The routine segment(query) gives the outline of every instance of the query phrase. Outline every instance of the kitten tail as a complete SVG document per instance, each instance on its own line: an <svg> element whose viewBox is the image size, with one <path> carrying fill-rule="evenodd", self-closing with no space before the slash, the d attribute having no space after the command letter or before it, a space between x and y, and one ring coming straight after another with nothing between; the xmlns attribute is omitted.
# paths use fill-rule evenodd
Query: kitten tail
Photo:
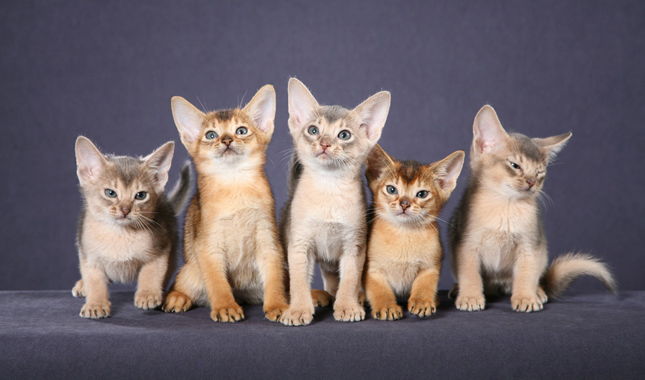
<svg viewBox="0 0 645 380"><path fill-rule="evenodd" d="M569 253L555 259L550 266L544 278L545 289L549 297L558 298L575 278L584 275L589 275L594 277L603 283L608 290L615 294L617 289L615 280L608 267L598 259L588 254L574 253Z"/></svg>
<svg viewBox="0 0 645 380"><path fill-rule="evenodd" d="M183 210L188 202L190 198L191 178L192 177L190 160L186 160L181 170L180 177L172 191L170 193L168 198L173 208L175 215L179 215Z"/></svg>

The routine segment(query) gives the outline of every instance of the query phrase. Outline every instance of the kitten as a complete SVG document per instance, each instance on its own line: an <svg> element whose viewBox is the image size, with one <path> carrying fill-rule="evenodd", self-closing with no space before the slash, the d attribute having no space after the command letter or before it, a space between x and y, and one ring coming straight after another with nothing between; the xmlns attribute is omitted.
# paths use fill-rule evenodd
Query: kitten
<svg viewBox="0 0 645 380"><path fill-rule="evenodd" d="M79 316L86 318L104 318L110 315L111 304L109 300L108 283L112 281L125 282L138 281L134 302L140 309L153 309L161 304L164 289L175 268L177 239L176 216L186 204L190 187L190 170L188 165L182 169L181 177L168 199L164 193L164 187L167 181L174 150L174 142L168 142L145 158L108 155L103 155L89 139L79 135L76 141L77 172L84 201L78 229L77 240L81 277L72 290L74 297L87 297Z"/></svg>
<svg viewBox="0 0 645 380"><path fill-rule="evenodd" d="M549 296L557 297L576 276L591 275L602 281L608 289L615 291L615 281L606 266L590 255L582 254L568 254L557 258L547 270L548 257L546 240L540 215L538 202L545 179L547 165L564 146L572 134L568 133L546 138L530 138L518 133L506 134L492 106L484 106L475 117L473 130L474 136L470 156L471 177L463 197L451 221L450 232L452 251L452 270L457 282L450 295L457 294L456 307L461 310L475 311L485 309L485 294L501 292L511 295L511 303L514 310L523 312L540 311Z"/></svg>
<svg viewBox="0 0 645 380"><path fill-rule="evenodd" d="M432 164L425 165L415 161L396 161L377 144L367 160L366 175L373 197L374 220L371 224L367 252L367 261L363 280L367 299L371 306L373 319L394 320L402 318L402 309L397 303L397 298L408 297L408 310L421 318L435 313L438 302L437 291L443 254L436 220L443 206L454 189L463 165L465 155L463 151L457 151L442 160Z"/></svg>
<svg viewBox="0 0 645 380"><path fill-rule="evenodd" d="M366 242L366 202L361 173L361 167L370 151L379 139L388 114L390 103L390 93L383 91L374 95L352 110L337 106L321 106L302 83L293 77L288 84L289 110L289 126L295 149L291 166L289 197L281 216L281 237L288 256L291 298L289 310L281 318L285 325L307 325L313 320L314 308L310 285L315 260L319 263L323 278L325 290L334 298L334 319L342 321L359 321L364 319L365 312L359 301L360 280L365 258Z"/></svg>
<svg viewBox="0 0 645 380"><path fill-rule="evenodd" d="M203 113L181 97L172 97L173 116L182 141L193 160L198 174L198 190L189 207L186 217L184 243L185 264L179 272L163 307L166 312L184 312L194 304L211 306L211 317L214 321L235 322L244 319L244 312L237 302L259 303L263 301L266 318L276 322L288 307L284 286L284 254L278 238L272 193L264 169L267 147L273 134L276 105L275 92L272 85L264 85L244 108Z"/></svg>

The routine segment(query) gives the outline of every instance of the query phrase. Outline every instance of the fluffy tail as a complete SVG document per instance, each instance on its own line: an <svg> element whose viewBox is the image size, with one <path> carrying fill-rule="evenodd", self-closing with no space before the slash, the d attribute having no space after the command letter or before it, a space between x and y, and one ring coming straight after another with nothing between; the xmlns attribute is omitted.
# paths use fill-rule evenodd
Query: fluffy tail
<svg viewBox="0 0 645 380"><path fill-rule="evenodd" d="M598 259L588 254L574 253L569 253L555 259L548 269L544 279L545 290L550 297L558 298L574 279L583 275L589 275L595 277L605 285L611 292L616 293L617 286L615 280L608 267Z"/></svg>
<svg viewBox="0 0 645 380"><path fill-rule="evenodd" d="M191 180L191 164L189 160L187 160L181 170L180 177L172 191L170 193L168 197L176 215L180 214L185 207L190 198Z"/></svg>

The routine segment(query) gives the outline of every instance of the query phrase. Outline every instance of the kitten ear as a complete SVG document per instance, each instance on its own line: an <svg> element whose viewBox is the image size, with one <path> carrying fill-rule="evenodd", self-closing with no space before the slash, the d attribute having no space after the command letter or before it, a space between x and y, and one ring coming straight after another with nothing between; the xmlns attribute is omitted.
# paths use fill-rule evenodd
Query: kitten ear
<svg viewBox="0 0 645 380"><path fill-rule="evenodd" d="M486 105L480 109L475 118L473 128L473 151L477 154L492 152L499 148L508 137L507 133L502 126L493 107Z"/></svg>
<svg viewBox="0 0 645 380"><path fill-rule="evenodd" d="M168 179L168 172L171 166L172 160L174 153L174 147L175 145L173 141L169 141L144 158L145 163L154 174L155 188L161 192L163 190Z"/></svg>
<svg viewBox="0 0 645 380"><path fill-rule="evenodd" d="M205 114L198 109L185 99L179 96L174 96L171 100L171 106L174 120L182 141L187 148L193 144L200 136L202 129L202 123L206 118Z"/></svg>
<svg viewBox="0 0 645 380"><path fill-rule="evenodd" d="M83 136L78 136L75 144L75 148L77 167L77 175L81 183L88 181L95 181L104 169L107 161L103 155L89 139Z"/></svg>
<svg viewBox="0 0 645 380"><path fill-rule="evenodd" d="M391 101L391 94L387 91L382 91L372 96L356 107L352 112L355 113L360 121L360 127L365 129L368 139L371 144L376 144L380 137L388 115Z"/></svg>
<svg viewBox="0 0 645 380"><path fill-rule="evenodd" d="M379 144L376 144L370 153L366 161L366 169L365 173L368 180L370 182L378 179L385 168L389 166L394 166L394 162L392 158L381 148Z"/></svg>
<svg viewBox="0 0 645 380"><path fill-rule="evenodd" d="M456 181L462 170L465 157L465 152L460 150L451 154L442 160L434 164L435 178L439 185L446 195L450 195L456 186Z"/></svg>
<svg viewBox="0 0 645 380"><path fill-rule="evenodd" d="M568 141L572 136L571 132L563 134L549 137L545 138L535 138L531 139L541 150L547 152L549 156L549 161L553 160L557 154L564 148Z"/></svg>
<svg viewBox="0 0 645 380"><path fill-rule="evenodd" d="M260 89L243 109L244 112L251 117L256 127L269 136L273 134L276 108L276 95L273 85L267 84Z"/></svg>
<svg viewBox="0 0 645 380"><path fill-rule="evenodd" d="M288 101L289 119L288 121L289 127L292 132L300 129L305 126L304 124L312 119L315 111L319 106L319 104L304 84L296 78L290 78L288 85Z"/></svg>

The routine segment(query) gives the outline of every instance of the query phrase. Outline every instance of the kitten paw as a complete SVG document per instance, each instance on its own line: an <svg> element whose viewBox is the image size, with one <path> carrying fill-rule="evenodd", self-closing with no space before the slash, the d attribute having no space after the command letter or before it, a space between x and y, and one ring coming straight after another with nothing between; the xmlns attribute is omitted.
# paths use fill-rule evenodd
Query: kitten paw
<svg viewBox="0 0 645 380"><path fill-rule="evenodd" d="M313 310L301 310L290 308L282 315L281 321L284 325L291 326L301 326L308 325L312 322L313 318Z"/></svg>
<svg viewBox="0 0 645 380"><path fill-rule="evenodd" d="M162 293L156 293L148 291L137 291L135 295L134 302L135 306L143 310L154 309L161 305L162 301Z"/></svg>
<svg viewBox="0 0 645 380"><path fill-rule="evenodd" d="M459 310L466 311L480 311L485 309L485 298L482 293L477 295L473 295L469 296L465 295L459 295L455 301L455 305Z"/></svg>
<svg viewBox="0 0 645 380"><path fill-rule="evenodd" d="M539 299L538 294L528 295L521 294L519 295L511 295L511 303L514 310L520 312L527 312L541 311L543 308L543 302Z"/></svg>
<svg viewBox="0 0 645 380"><path fill-rule="evenodd" d="M543 304L547 302L548 301L548 297L546 293L541 286L538 286L537 293L538 298Z"/></svg>
<svg viewBox="0 0 645 380"><path fill-rule="evenodd" d="M265 304L263 310L267 319L273 322L279 322L281 317L288 308L288 305L286 304L268 305Z"/></svg>
<svg viewBox="0 0 645 380"><path fill-rule="evenodd" d="M408 299L408 308L409 312L419 317L426 317L430 316L436 312L437 304L434 300L420 299Z"/></svg>
<svg viewBox="0 0 645 380"><path fill-rule="evenodd" d="M75 285L72 290L72 295L77 298L83 298L86 296L84 290L83 279L76 281Z"/></svg>
<svg viewBox="0 0 645 380"><path fill-rule="evenodd" d="M403 311L402 307L396 304L389 305L377 306L372 307L372 318L380 320L389 320L389 321L401 319L403 316Z"/></svg>
<svg viewBox="0 0 645 380"><path fill-rule="evenodd" d="M84 318L97 319L106 318L110 316L111 308L111 304L108 300L106 303L96 304L90 304L86 303L82 308L80 312L80 316Z"/></svg>
<svg viewBox="0 0 645 380"><path fill-rule="evenodd" d="M325 307L329 305L333 302L334 298L333 296L332 296L327 292L323 290L313 289L315 290L311 290L311 294L314 306L315 307Z"/></svg>
<svg viewBox="0 0 645 380"><path fill-rule="evenodd" d="M216 322L237 322L243 320L245 317L243 311L241 307L235 303L225 306L220 307L216 307L212 309L210 315L212 320Z"/></svg>
<svg viewBox="0 0 645 380"><path fill-rule="evenodd" d="M188 310L192 307L192 300L187 296L177 291L171 291L167 296L164 304L162 308L165 312L173 312L177 313L180 312L184 312Z"/></svg>
<svg viewBox="0 0 645 380"><path fill-rule="evenodd" d="M334 313L333 313L335 320L339 321L348 322L353 322L360 321L364 320L365 316L365 311L363 307L357 304L358 305L346 305L348 306L340 305L334 305Z"/></svg>

